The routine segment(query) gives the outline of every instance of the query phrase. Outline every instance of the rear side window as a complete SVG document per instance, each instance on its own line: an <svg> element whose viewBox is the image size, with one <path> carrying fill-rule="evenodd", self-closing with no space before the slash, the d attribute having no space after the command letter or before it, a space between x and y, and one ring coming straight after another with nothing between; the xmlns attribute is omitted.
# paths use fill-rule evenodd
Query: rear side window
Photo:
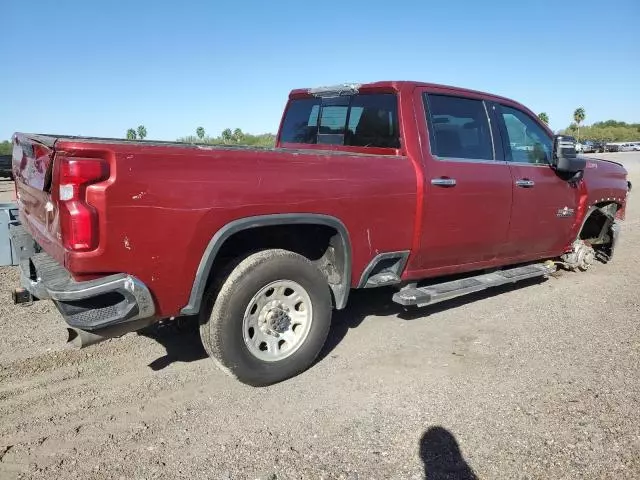
<svg viewBox="0 0 640 480"><path fill-rule="evenodd" d="M439 157L469 159L494 160L493 146L490 128L484 103L479 100L443 95L425 94L424 98L428 119L429 132L432 154Z"/></svg>
<svg viewBox="0 0 640 480"><path fill-rule="evenodd" d="M289 104L283 123L280 140L283 143L296 143L388 148L400 148L396 94L363 94L328 98L308 98L292 100Z"/></svg>

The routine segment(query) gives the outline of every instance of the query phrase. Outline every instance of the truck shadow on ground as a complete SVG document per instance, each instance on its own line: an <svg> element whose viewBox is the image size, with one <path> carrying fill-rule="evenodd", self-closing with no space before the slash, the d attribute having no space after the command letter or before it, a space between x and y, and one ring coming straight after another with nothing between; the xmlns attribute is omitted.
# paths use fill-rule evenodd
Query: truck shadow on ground
<svg viewBox="0 0 640 480"><path fill-rule="evenodd" d="M358 327L369 315L384 316L395 316L404 320L418 320L443 311L460 307L470 303L546 281L543 279L533 279L510 285L493 288L423 308L406 308L392 302L391 298L395 290L390 287L362 290L353 290L350 295L349 305L346 309L334 312L333 323L326 342L315 363L322 361L337 347L347 334L349 330ZM175 362L191 362L205 359L207 355L199 337L197 317L182 317L173 321L160 323L139 331L138 334L152 339L164 346L167 353L148 364L154 371L161 370Z"/></svg>
<svg viewBox="0 0 640 480"><path fill-rule="evenodd" d="M200 339L197 317L182 317L170 322L163 322L149 327L138 332L137 334L153 339L162 345L166 349L166 354L151 362L148 366L155 371L161 370L175 362L190 362L202 360L207 358L207 354Z"/></svg>
<svg viewBox="0 0 640 480"><path fill-rule="evenodd" d="M396 316L401 319L409 321L418 320L443 311L458 308L470 303L548 281L543 278L534 278L516 283L492 288L422 308L414 307L404 307L395 303L391 299L395 290L391 287L357 290L352 291L349 298L349 304L346 309L334 312L333 323L325 345L318 358L318 362L330 354L340 343L351 329L356 328L370 315L383 316Z"/></svg>
<svg viewBox="0 0 640 480"><path fill-rule="evenodd" d="M424 476L425 480L479 480L473 469L467 463L462 455L460 448L456 439L452 433L444 427L438 426L434 426L429 428L423 435L420 441L419 448L419 454L424 466Z"/></svg>

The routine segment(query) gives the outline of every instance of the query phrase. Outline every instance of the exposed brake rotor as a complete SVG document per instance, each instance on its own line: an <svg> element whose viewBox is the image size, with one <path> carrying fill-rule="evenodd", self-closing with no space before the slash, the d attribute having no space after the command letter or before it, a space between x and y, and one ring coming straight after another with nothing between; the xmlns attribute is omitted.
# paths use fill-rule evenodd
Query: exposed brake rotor
<svg viewBox="0 0 640 480"><path fill-rule="evenodd" d="M584 271L588 270L591 265L595 262L596 256L594 248L583 240L579 239L574 242L572 246L572 251L563 255L561 258L567 267L573 271L579 270Z"/></svg>

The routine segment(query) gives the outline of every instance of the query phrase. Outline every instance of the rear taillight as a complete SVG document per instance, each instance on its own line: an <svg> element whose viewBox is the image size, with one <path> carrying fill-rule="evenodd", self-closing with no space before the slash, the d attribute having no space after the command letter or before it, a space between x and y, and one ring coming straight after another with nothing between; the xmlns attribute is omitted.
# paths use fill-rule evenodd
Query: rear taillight
<svg viewBox="0 0 640 480"><path fill-rule="evenodd" d="M96 248L98 241L98 215L96 209L86 201L86 187L107 179L109 175L109 168L106 162L98 159L86 158L60 158L58 168L58 195L60 219L60 225L63 243L66 249L77 251L84 251Z"/></svg>

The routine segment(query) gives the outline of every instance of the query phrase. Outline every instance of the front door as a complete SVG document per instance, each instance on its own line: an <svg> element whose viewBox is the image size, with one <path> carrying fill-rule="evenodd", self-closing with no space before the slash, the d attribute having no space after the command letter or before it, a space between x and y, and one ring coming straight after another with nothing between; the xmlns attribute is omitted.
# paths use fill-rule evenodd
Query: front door
<svg viewBox="0 0 640 480"><path fill-rule="evenodd" d="M559 176L550 165L554 139L540 123L524 111L512 106L496 104L497 120L500 124L506 158L509 163L512 177L513 200L507 247L503 256L531 259L547 256L552 257L563 253L574 223L579 201L579 193L578 188Z"/></svg>
<svg viewBox="0 0 640 480"><path fill-rule="evenodd" d="M494 262L507 241L512 195L510 168L503 158L502 147L495 148L488 111L482 98L470 94L463 96L434 87L417 93L414 104L423 107L416 112L421 138L425 177L421 222L421 243L419 251L411 260L410 267L427 275L444 274L473 269Z"/></svg>

